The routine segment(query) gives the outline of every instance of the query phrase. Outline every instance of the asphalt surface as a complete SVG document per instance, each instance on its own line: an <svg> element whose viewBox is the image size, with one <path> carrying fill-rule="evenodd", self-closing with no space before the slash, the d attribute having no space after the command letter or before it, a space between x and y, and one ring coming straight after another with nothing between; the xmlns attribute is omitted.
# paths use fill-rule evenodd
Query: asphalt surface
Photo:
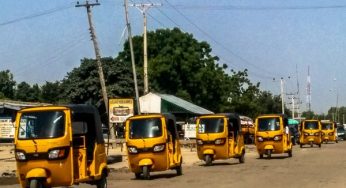
<svg viewBox="0 0 346 188"><path fill-rule="evenodd" d="M239 164L238 159L215 161L213 166L206 167L202 161L197 161L191 165L187 165L183 167L183 176L176 176L175 171L168 171L151 174L152 180L136 180L133 173L129 172L127 168L114 169L108 179L108 187L129 187L133 188L138 187L192 187L196 188L207 187L236 187L245 188L250 187L283 188L290 187L294 188L298 187L311 188L321 187L326 188L342 188L346 187L346 142L342 141L337 144L333 143L327 144L323 144L322 148L306 146L300 149L298 145L294 147L293 157L289 159L287 154L273 155L271 159L259 159L257 154L253 149L247 151L245 164ZM20 187L13 178L2 178L0 181L0 187ZM88 185L81 185L78 187L93 187Z"/></svg>

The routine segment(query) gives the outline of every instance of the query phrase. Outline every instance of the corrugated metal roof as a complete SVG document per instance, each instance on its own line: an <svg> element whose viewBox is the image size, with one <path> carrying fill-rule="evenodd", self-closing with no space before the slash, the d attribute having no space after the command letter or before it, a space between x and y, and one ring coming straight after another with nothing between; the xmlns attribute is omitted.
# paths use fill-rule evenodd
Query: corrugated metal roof
<svg viewBox="0 0 346 188"><path fill-rule="evenodd" d="M166 101L175 105L182 109L186 110L187 111L194 114L213 114L213 112L196 105L192 103L177 97L172 95L165 94L161 94L155 93L156 95L160 96L162 100Z"/></svg>

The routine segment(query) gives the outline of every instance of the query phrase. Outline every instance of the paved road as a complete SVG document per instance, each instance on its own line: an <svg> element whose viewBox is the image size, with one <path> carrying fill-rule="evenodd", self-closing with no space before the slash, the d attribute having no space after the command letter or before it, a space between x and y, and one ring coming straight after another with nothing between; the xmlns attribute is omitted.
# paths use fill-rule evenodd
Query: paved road
<svg viewBox="0 0 346 188"><path fill-rule="evenodd" d="M342 188L346 187L346 142L340 142L337 144L323 144L321 148L316 147L312 148L308 147L304 148L294 147L293 158L288 158L287 154L279 155L274 155L272 160L262 159L258 159L257 153L253 152L249 152L246 156L246 162L240 165L236 159L217 161L213 166L205 167L202 162L193 165L184 167L184 174L181 176L176 176L174 171L169 171L162 173L156 173L152 174L152 180L135 180L134 175L125 169L112 173L109 178L109 187L129 187L133 188L138 187L144 188L145 187L191 187L195 188L208 187L237 187L241 188L254 187L260 188L265 187L281 188L288 187L297 188L295 187L314 188L318 187L329 188ZM79 187L92 187L87 185L82 185ZM19 187L14 185L4 187Z"/></svg>

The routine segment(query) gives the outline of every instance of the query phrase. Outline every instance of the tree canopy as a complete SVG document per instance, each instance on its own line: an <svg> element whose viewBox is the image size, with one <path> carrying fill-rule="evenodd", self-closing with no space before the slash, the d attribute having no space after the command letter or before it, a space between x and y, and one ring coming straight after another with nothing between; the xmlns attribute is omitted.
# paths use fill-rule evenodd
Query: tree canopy
<svg viewBox="0 0 346 188"><path fill-rule="evenodd" d="M249 80L247 70L239 71L230 70L226 64L220 64L217 56L212 55L212 49L207 42L195 39L192 34L182 32L177 28L172 29L159 29L148 33L148 63L149 85L150 91L174 95L184 99L215 112L235 112L253 117L262 113L281 113L281 100L279 96L274 96L269 92L259 90L260 83L253 83ZM15 97L19 100L27 101L32 100L38 100L42 102L55 103L90 103L94 104L99 103L102 99L98 72L97 71L96 60L84 58L81 62L80 66L67 73L66 77L60 81L52 82L47 82L40 87L36 84L32 86L24 82L18 84L16 92L14 90L15 82L12 75L9 71L4 71L0 72L0 93L9 98L13 98L15 93ZM108 97L135 97L129 46L128 40L124 44L124 48L115 58L109 57L105 57L101 59L108 93ZM143 94L143 36L135 36L133 39L135 59L138 78L139 93Z"/></svg>

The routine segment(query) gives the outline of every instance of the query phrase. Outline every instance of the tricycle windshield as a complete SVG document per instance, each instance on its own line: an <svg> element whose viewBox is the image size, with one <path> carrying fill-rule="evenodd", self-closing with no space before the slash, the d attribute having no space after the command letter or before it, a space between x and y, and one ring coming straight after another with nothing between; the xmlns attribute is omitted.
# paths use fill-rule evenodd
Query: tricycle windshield
<svg viewBox="0 0 346 188"><path fill-rule="evenodd" d="M203 118L199 120L198 132L201 133L220 133L224 131L224 118Z"/></svg>
<svg viewBox="0 0 346 188"><path fill-rule="evenodd" d="M313 130L314 129L318 129L318 122L305 122L304 124L304 128L307 129Z"/></svg>
<svg viewBox="0 0 346 188"><path fill-rule="evenodd" d="M276 117L273 117L269 118L259 118L258 121L258 131L275 131L280 130L280 118Z"/></svg>
<svg viewBox="0 0 346 188"><path fill-rule="evenodd" d="M324 123L322 125L322 130L332 130L333 126L332 124Z"/></svg>
<svg viewBox="0 0 346 188"><path fill-rule="evenodd" d="M129 127L129 131L130 135L128 136L132 139L153 138L162 136L162 126L161 119L159 118L148 118L146 119L134 119L130 121Z"/></svg>
<svg viewBox="0 0 346 188"><path fill-rule="evenodd" d="M65 115L63 111L39 111L37 112L25 112L21 114L20 120L18 136L19 139L37 139L54 138L61 137L64 135L65 129Z"/></svg>

